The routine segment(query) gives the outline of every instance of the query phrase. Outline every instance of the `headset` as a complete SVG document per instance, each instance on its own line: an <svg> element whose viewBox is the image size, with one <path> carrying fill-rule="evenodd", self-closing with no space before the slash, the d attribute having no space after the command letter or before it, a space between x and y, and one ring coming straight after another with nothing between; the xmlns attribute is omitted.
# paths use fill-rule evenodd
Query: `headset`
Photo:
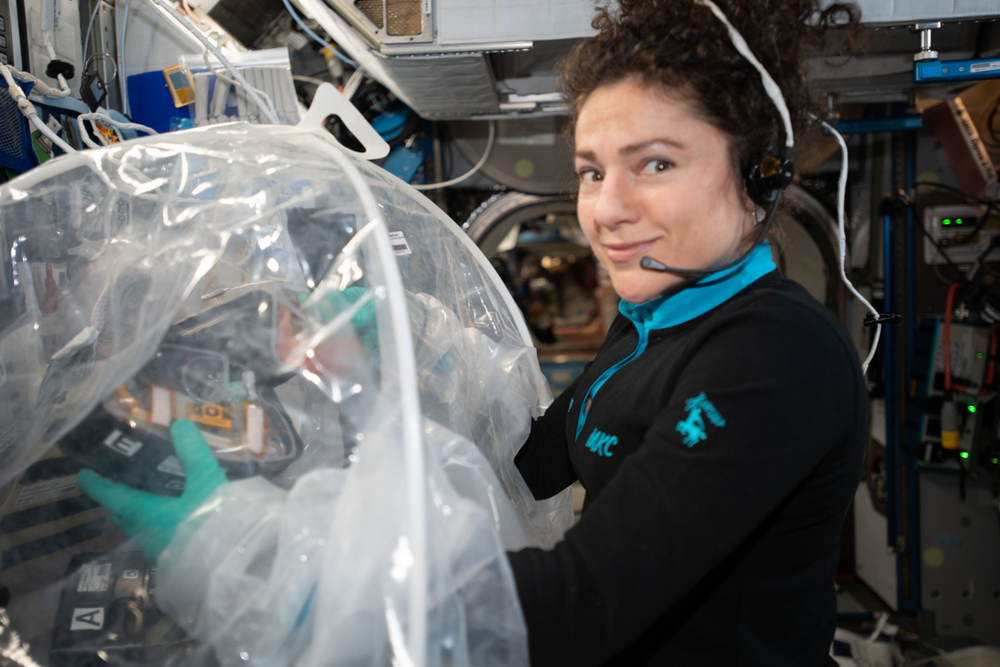
<svg viewBox="0 0 1000 667"><path fill-rule="evenodd" d="M764 240L772 222L783 192L792 182L794 175L792 156L794 137L789 111L779 87L750 49L742 35L738 32L718 6L711 0L694 0L707 8L726 26L731 41L738 52L759 72L765 92L777 108L784 127L785 143L783 152L772 146L756 163L751 166L745 178L747 193L758 206L771 208L750 249L722 266L708 269L686 269L670 267L648 256L641 257L640 266L644 269L661 272L690 274L689 278L674 286L664 293L671 293L711 274L728 269L742 262Z"/></svg>
<svg viewBox="0 0 1000 667"><path fill-rule="evenodd" d="M660 296L668 296L714 273L726 270L739 264L763 241L770 226L784 190L790 185L794 176L794 166L791 158L794 141L789 111L779 88L773 79L753 54L741 34L733 27L724 14L712 0L694 0L698 4L708 7L726 27L734 47L759 72L764 89L776 107L783 122L785 133L785 149L782 153L773 147L748 171L745 181L748 195L759 206L772 206L766 219L749 250L722 266L706 270L692 270L669 267L648 256L641 257L640 265L643 269L691 275L664 291ZM898 315L894 313L879 313L862 294L857 291L846 275L846 262L845 201L848 165L848 151L846 143L834 126L814 117L838 142L841 152L841 168L838 187L838 242L840 254L839 270L841 279L853 295L866 307L870 314L865 321L866 326L874 325L875 331L868 355L861 364L865 374L878 346L882 323L897 321ZM729 276L722 276L720 282Z"/></svg>

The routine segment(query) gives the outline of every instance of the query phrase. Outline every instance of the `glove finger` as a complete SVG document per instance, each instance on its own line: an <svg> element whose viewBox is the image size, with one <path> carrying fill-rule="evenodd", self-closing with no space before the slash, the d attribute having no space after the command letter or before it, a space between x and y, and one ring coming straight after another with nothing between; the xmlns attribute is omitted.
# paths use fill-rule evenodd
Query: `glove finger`
<svg viewBox="0 0 1000 667"><path fill-rule="evenodd" d="M170 431L176 453L182 464L189 481L209 473L219 467L211 449L204 437L192 421L184 419L173 422Z"/></svg>
<svg viewBox="0 0 1000 667"><path fill-rule="evenodd" d="M362 305L352 318L352 323L357 327L361 328L374 326L376 322L376 313L374 300L370 299ZM352 286L343 291L344 296L353 304L369 294L369 290L356 286Z"/></svg>
<svg viewBox="0 0 1000 667"><path fill-rule="evenodd" d="M85 494L106 508L114 515L127 516L134 512L142 512L151 501L161 497L133 489L125 485L108 481L90 469L83 469L78 474L78 485Z"/></svg>

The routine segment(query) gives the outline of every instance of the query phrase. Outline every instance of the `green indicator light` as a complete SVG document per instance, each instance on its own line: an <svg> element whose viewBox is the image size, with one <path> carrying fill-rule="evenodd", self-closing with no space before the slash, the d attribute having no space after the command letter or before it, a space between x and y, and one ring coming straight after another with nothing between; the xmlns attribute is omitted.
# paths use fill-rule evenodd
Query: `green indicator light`
<svg viewBox="0 0 1000 667"><path fill-rule="evenodd" d="M972 405L969 405L968 407L968 411L971 413L975 413L976 411L976 407Z"/></svg>
<svg viewBox="0 0 1000 667"><path fill-rule="evenodd" d="M955 220L955 224L957 225L961 225L963 224L963 220L960 218L959 218Z"/></svg>
<svg viewBox="0 0 1000 667"><path fill-rule="evenodd" d="M977 353L977 357L978 359L982 359L983 357L983 353L979 352L981 353Z"/></svg>
<svg viewBox="0 0 1000 667"><path fill-rule="evenodd" d="M951 219L943 219L942 221L942 225L947 226L951 224Z"/></svg>
<svg viewBox="0 0 1000 667"><path fill-rule="evenodd" d="M962 452L961 451L960 456L962 459L968 459L969 457L969 453L967 452Z"/></svg>
<svg viewBox="0 0 1000 667"><path fill-rule="evenodd" d="M993 464L998 464L999 461L1000 463L1000 459L996 458L993 458L992 461Z"/></svg>

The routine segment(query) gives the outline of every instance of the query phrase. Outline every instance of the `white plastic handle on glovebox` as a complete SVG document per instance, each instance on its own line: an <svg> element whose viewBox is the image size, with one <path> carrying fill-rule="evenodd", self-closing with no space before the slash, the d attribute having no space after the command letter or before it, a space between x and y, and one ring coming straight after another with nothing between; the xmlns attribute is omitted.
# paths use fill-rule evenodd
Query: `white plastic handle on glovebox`
<svg viewBox="0 0 1000 667"><path fill-rule="evenodd" d="M329 115L337 116L366 149L363 153L346 148L331 135L330 139L336 143L345 152L369 160L381 159L389 153L390 147L362 115L354 105L331 84L325 82L317 90L309 110L296 127L300 129L311 131L321 127Z"/></svg>

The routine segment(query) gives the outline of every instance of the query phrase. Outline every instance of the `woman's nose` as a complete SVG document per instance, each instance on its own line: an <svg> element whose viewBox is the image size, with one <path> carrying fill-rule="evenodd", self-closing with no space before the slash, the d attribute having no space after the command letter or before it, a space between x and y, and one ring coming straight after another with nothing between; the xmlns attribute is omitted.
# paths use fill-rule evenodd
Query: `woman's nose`
<svg viewBox="0 0 1000 667"><path fill-rule="evenodd" d="M617 170L610 170L605 175L600 188L594 208L594 217L596 225L612 228L624 223L635 222L638 218L639 207L634 190L634 185L627 173Z"/></svg>

